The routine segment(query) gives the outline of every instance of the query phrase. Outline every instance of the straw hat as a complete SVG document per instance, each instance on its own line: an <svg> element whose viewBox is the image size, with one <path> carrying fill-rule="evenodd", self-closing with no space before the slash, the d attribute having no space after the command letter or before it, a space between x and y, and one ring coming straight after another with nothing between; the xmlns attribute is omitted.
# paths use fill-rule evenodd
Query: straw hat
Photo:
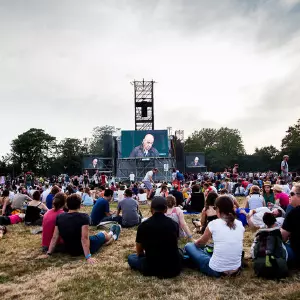
<svg viewBox="0 0 300 300"><path fill-rule="evenodd" d="M270 181L266 181L266 183L265 181L263 185L266 186L270 186L271 188L272 185Z"/></svg>
<svg viewBox="0 0 300 300"><path fill-rule="evenodd" d="M273 191L282 192L283 190L282 191L282 186L277 184L275 184L273 188Z"/></svg>

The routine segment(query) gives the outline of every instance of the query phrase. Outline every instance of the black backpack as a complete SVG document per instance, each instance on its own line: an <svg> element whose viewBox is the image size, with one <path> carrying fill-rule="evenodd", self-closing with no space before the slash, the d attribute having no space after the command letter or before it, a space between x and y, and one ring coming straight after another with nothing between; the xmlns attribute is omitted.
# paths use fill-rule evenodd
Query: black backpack
<svg viewBox="0 0 300 300"><path fill-rule="evenodd" d="M253 261L254 271L257 276L269 279L277 279L284 278L288 276L288 268L286 258L286 251L283 246L282 238L281 233L279 229L272 230L262 230L257 233L255 238L254 245L254 257Z"/></svg>

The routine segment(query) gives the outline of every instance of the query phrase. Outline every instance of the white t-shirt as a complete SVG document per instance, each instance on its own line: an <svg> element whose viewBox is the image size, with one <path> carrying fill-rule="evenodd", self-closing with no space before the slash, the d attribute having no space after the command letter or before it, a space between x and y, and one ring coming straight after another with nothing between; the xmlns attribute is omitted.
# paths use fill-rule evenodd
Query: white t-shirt
<svg viewBox="0 0 300 300"><path fill-rule="evenodd" d="M285 174L288 174L288 164L284 159L281 163L281 167L284 167L284 171L281 171Z"/></svg>
<svg viewBox="0 0 300 300"><path fill-rule="evenodd" d="M256 213L252 216L251 215L251 220L252 222L256 227L263 228L265 227L265 225L263 221L263 217L266 212L271 213L271 211L266 207L262 207L255 209Z"/></svg>
<svg viewBox="0 0 300 300"><path fill-rule="evenodd" d="M148 171L145 176L144 180L142 181L151 181L151 180L153 176L153 171Z"/></svg>
<svg viewBox="0 0 300 300"><path fill-rule="evenodd" d="M222 272L234 270L238 269L241 265L241 261L243 246L243 239L245 230L241 222L237 220L233 221L236 225L236 229L231 229L227 226L225 221L222 219L217 219L208 223L208 228L212 234L212 238L214 243L214 249L212 257L209 263L209 267L215 271Z"/></svg>
<svg viewBox="0 0 300 300"><path fill-rule="evenodd" d="M282 185L283 192L289 195L290 193L290 189L288 185Z"/></svg>
<svg viewBox="0 0 300 300"><path fill-rule="evenodd" d="M41 196L41 200L43 203L46 202L46 199L48 195L49 195L51 190L48 188L48 189L42 192Z"/></svg>
<svg viewBox="0 0 300 300"><path fill-rule="evenodd" d="M138 196L138 201L144 202L147 201L147 194L145 193L141 194L136 195Z"/></svg>
<svg viewBox="0 0 300 300"><path fill-rule="evenodd" d="M135 180L135 176L132 172L129 176L131 182L133 182Z"/></svg>
<svg viewBox="0 0 300 300"><path fill-rule="evenodd" d="M160 196L161 188L159 188L161 187L157 188L155 192L155 196Z"/></svg>

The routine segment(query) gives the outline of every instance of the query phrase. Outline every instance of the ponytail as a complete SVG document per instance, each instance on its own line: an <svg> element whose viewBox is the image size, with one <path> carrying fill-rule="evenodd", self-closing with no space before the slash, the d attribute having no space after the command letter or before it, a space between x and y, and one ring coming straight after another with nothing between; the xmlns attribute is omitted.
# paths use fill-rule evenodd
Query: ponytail
<svg viewBox="0 0 300 300"><path fill-rule="evenodd" d="M233 212L234 213L229 213L229 214L223 217L224 221L226 222L226 224L229 228L234 230L236 227L236 225L234 221L235 221L235 213Z"/></svg>

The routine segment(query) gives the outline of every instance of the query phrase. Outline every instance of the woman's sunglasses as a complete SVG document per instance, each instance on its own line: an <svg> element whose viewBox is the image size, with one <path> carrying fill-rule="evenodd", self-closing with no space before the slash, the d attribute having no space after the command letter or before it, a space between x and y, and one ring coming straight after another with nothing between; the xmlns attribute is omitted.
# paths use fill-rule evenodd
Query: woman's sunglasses
<svg viewBox="0 0 300 300"><path fill-rule="evenodd" d="M300 195L299 194L299 193L290 192L290 196Z"/></svg>

